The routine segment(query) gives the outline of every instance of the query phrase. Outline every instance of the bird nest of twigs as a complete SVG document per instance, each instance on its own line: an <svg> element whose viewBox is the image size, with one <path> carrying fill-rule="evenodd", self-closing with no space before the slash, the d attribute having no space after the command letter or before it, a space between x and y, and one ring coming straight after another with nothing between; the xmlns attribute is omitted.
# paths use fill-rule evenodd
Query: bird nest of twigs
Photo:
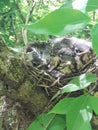
<svg viewBox="0 0 98 130"><path fill-rule="evenodd" d="M94 54L92 49L88 45L88 44L83 43L87 41L84 41L78 40L78 44L76 40L73 45L73 43L72 39L61 38L58 42L58 40L55 42L51 42L51 44L43 44L45 43L38 45L40 44L30 44L28 48L27 49L27 55L31 55L29 56L31 57L30 64L26 63L26 68L28 69L28 73L32 76L35 81L35 86L44 88L44 89L48 95L52 95L65 85L72 79L74 78L74 77L86 72L90 72L95 68L93 67L92 69L92 64L94 63L95 59L95 54Z"/></svg>

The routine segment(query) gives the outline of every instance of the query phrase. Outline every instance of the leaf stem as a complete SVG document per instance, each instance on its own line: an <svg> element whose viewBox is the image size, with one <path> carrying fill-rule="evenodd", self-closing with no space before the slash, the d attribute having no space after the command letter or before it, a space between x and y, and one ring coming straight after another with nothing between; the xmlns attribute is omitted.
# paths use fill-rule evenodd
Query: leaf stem
<svg viewBox="0 0 98 130"><path fill-rule="evenodd" d="M54 114L51 119L48 123L44 129L44 130L48 130L49 127L51 123L56 116L56 114Z"/></svg>

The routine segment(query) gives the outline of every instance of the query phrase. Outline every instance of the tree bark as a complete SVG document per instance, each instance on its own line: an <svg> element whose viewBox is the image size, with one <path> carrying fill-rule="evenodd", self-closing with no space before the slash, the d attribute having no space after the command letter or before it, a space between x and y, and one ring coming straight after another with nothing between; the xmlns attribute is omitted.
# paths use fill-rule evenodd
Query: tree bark
<svg viewBox="0 0 98 130"><path fill-rule="evenodd" d="M24 121L26 126L23 126L23 130L26 129L27 129L28 124L32 121L34 117L41 113L47 105L49 101L49 98L46 93L44 89L40 87L36 86L37 82L37 80L35 79L29 74L25 64L22 58L8 49L1 39L0 44L0 84L1 84L0 86L2 86L0 90L0 96L5 98L4 99L3 106L4 108L2 108L3 113L7 112L9 108L13 108L11 110L15 109L17 111L15 115L12 116L18 115L18 121L20 117L25 119L21 119L24 120L20 122L23 122L18 124L22 124L22 126ZM10 129L10 125L8 128L8 123L5 118L8 118L6 114L6 116L3 114L3 118L2 120L3 122L2 127L5 129L9 130ZM5 110L4 103L6 102L7 109ZM29 121L27 123L26 121L29 117ZM9 105L10 103L10 107L8 107Z"/></svg>

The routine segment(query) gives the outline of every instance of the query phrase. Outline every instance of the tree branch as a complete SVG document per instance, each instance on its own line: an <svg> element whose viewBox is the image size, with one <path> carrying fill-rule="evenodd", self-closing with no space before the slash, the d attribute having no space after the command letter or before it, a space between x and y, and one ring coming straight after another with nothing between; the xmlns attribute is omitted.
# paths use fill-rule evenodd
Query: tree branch
<svg viewBox="0 0 98 130"><path fill-rule="evenodd" d="M23 106L35 115L36 115L42 112L44 108L48 103L49 102L49 98L45 92L43 88L39 87L39 88L36 86L37 82L37 80L30 76L27 69L26 70L25 64L19 55L19 57L18 57L13 53L8 50L8 48L6 48L5 44L0 41L0 81L3 81L4 86L2 91L3 91L6 97L10 99L14 100L14 102L18 101Z"/></svg>
<svg viewBox="0 0 98 130"><path fill-rule="evenodd" d="M26 19L25 20L25 24L28 24L30 19L30 17L32 13L35 6L36 2L35 2L32 0L31 1L28 12L27 13ZM27 30L23 28L22 30L22 34L25 45L27 45L28 41L27 34Z"/></svg>

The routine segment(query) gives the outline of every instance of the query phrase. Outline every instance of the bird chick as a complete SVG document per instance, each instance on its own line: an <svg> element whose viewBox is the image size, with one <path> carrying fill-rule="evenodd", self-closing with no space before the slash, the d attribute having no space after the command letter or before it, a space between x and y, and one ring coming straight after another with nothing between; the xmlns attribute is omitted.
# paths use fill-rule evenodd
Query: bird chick
<svg viewBox="0 0 98 130"><path fill-rule="evenodd" d="M49 72L50 72L56 68L59 64L61 60L62 59L58 56L54 56L56 57L52 57L50 60L50 62L48 66L49 68Z"/></svg>

